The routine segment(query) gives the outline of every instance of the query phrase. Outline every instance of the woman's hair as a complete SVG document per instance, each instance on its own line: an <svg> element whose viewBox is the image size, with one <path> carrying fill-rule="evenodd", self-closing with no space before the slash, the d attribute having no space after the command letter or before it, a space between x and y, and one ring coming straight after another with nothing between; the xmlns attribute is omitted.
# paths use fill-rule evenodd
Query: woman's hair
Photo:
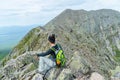
<svg viewBox="0 0 120 80"><path fill-rule="evenodd" d="M51 36L50 34L48 38L49 42L54 43L55 43L55 34L51 34Z"/></svg>

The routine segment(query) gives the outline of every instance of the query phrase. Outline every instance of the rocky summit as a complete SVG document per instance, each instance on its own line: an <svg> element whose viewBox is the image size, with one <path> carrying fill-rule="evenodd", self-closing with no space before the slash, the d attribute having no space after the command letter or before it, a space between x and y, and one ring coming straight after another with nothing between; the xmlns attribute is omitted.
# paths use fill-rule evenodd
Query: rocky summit
<svg viewBox="0 0 120 80"><path fill-rule="evenodd" d="M94 10L90 11L80 10L75 10L67 9L53 19L44 26L40 27L40 26L33 29L20 41L18 45L14 47L14 48L0 63L0 80L120 80L120 12L114 10L108 9ZM62 68L53 68L47 72L44 76L42 74L36 73L36 71L38 67L38 60L35 59L34 56L37 53L43 52L47 50L50 46L47 40L48 35L52 33L55 33L57 42L61 44L65 53L67 60L66 66Z"/></svg>

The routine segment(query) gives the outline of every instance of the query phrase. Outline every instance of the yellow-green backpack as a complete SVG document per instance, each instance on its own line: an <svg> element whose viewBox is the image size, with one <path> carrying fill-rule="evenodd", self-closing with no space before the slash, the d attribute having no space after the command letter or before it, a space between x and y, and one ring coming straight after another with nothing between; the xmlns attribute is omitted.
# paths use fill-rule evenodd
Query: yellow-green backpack
<svg viewBox="0 0 120 80"><path fill-rule="evenodd" d="M58 50L54 48L50 48L55 52L56 58L56 65L60 67L61 66L65 66L66 60L63 49L62 48L60 45L61 44L55 44L58 46Z"/></svg>

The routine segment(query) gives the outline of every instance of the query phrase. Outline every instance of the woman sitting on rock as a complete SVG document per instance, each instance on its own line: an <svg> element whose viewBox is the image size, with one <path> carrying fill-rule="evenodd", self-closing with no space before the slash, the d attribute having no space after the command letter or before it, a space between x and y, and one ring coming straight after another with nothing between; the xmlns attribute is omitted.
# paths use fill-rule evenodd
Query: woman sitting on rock
<svg viewBox="0 0 120 80"><path fill-rule="evenodd" d="M56 66L56 52L54 51L61 49L62 50L61 46L59 44L55 44L55 34L51 34L53 35L49 35L48 40L50 44L51 48L48 50L46 52L37 54L37 57L39 57L39 66L38 71L43 74L48 70L53 67ZM46 56L49 55L51 56L48 58L43 56ZM57 64L60 64L58 61Z"/></svg>

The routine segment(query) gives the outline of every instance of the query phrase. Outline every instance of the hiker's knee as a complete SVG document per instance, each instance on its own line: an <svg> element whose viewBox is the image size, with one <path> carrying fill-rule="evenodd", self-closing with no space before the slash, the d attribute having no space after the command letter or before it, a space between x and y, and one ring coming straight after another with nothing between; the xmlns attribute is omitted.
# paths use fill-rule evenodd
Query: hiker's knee
<svg viewBox="0 0 120 80"><path fill-rule="evenodd" d="M44 58L45 57L40 57L38 58L43 60Z"/></svg>
<svg viewBox="0 0 120 80"><path fill-rule="evenodd" d="M45 58L43 57L39 57L39 61L44 61Z"/></svg>

